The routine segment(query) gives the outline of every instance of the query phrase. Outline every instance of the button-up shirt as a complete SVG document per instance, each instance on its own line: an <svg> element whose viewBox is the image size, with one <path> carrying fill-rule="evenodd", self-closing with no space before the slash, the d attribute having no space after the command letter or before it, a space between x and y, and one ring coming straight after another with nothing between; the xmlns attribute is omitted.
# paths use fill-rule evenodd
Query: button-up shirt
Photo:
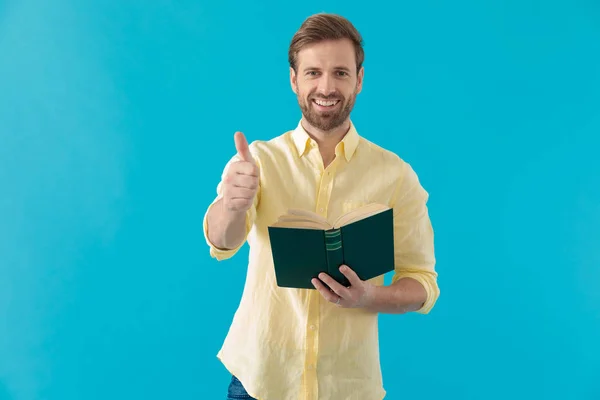
<svg viewBox="0 0 600 400"><path fill-rule="evenodd" d="M427 300L418 312L425 314L431 310L439 295L435 265L433 233L427 207L428 196L411 166L397 155L359 136L354 124L336 147L334 161L325 168L317 145L299 123L296 128L270 140L252 142L248 147L259 168L259 188L252 207L246 213L246 240L249 246L247 277L239 306L223 344L217 355L226 368L240 380L250 395L260 400L381 400L385 395L380 364L378 334L378 314L359 308L341 308L325 300L317 290L277 287L267 227L290 209L302 209L314 211L332 222L341 215L361 206L374 202L388 205L394 209L395 263L392 282L409 277L421 283L426 290ZM209 241L207 220L205 215L204 233L212 257L222 261L232 257L244 243L231 250L218 249ZM377 285L384 285L383 275L369 281ZM222 195L222 183L218 183L215 203ZM298 247L297 252L307 251ZM236 154L230 162L238 159Z"/></svg>

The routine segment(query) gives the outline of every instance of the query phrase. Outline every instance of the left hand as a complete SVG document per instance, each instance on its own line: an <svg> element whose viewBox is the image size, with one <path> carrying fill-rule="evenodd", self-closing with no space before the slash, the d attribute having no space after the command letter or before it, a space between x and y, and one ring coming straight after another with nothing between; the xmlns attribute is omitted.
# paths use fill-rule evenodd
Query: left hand
<svg viewBox="0 0 600 400"><path fill-rule="evenodd" d="M346 276L350 283L351 287L345 287L337 282L330 276L324 273L319 274L319 279L312 279L312 283L327 301L331 302L340 307L349 308L358 308L367 306L372 298L375 287L372 283L361 280L352 269L345 265L341 265L340 270L344 276ZM325 286L320 280L330 287Z"/></svg>

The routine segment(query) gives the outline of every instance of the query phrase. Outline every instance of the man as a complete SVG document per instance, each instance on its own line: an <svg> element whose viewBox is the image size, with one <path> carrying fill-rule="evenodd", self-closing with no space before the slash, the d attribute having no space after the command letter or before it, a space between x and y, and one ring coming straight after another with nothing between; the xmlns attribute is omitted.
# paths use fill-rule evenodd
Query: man
<svg viewBox="0 0 600 400"><path fill-rule="evenodd" d="M240 304L218 357L232 374L228 398L271 400L369 400L381 399L385 396L380 369L377 326L378 313L430 312L439 295L433 245L433 234L426 204L428 196L411 167L397 156L360 136L350 118L357 94L361 91L364 76L362 38L352 24L343 17L327 14L318 14L307 18L293 38L289 49L290 81L302 112L302 118L296 128L268 141L256 141L249 145L241 131L234 136L237 153L225 167L215 200L208 208L204 221L204 230L211 255L219 260L231 258L247 240L249 244L249 262L245 286ZM345 288L324 274L312 282L316 290L280 288L276 283L267 227L290 208L312 210L331 221L346 212L372 201L393 206L395 230L395 271L391 285L385 285L381 276L365 282L359 279L349 266L342 266L341 271L352 284Z"/></svg>

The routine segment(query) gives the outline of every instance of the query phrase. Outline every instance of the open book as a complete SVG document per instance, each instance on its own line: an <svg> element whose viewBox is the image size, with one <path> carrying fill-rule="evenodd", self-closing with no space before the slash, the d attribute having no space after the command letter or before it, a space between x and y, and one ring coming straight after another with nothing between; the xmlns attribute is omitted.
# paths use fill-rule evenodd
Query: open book
<svg viewBox="0 0 600 400"><path fill-rule="evenodd" d="M371 203L342 215L332 223L314 212L294 209L279 217L278 221L268 227L277 283L281 287L314 289L310 279L317 278L319 273L325 272L344 286L350 285L347 279L339 270L340 265L345 264L355 271L361 280L367 280L392 271L395 265L394 248L393 210L386 205Z"/></svg>

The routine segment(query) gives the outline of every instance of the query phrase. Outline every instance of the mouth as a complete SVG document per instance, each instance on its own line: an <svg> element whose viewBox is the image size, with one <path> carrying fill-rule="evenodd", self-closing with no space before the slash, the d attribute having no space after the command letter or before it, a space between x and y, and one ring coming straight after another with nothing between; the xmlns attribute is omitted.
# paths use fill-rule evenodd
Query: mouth
<svg viewBox="0 0 600 400"><path fill-rule="evenodd" d="M316 108L322 111L326 111L334 109L340 102L338 99L332 100L312 99L312 103L316 106Z"/></svg>

